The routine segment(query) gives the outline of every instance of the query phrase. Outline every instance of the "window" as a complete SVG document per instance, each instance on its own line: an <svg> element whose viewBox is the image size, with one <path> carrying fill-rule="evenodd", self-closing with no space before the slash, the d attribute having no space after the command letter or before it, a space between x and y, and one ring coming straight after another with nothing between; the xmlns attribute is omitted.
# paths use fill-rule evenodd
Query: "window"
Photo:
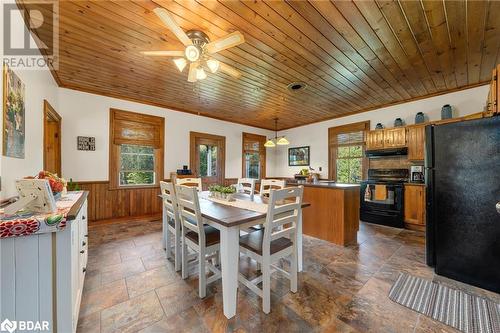
<svg viewBox="0 0 500 333"><path fill-rule="evenodd" d="M264 144L266 141L266 137L259 135L247 133L243 133L242 152L242 160L243 164L242 169L242 176L245 178L261 179L266 177L265 176L266 150Z"/></svg>
<svg viewBox="0 0 500 333"><path fill-rule="evenodd" d="M159 181L163 179L163 158L164 118L125 111L111 109L110 114L110 188L152 186L158 186Z"/></svg>
<svg viewBox="0 0 500 333"><path fill-rule="evenodd" d="M330 157L329 170L330 179L333 179L340 183L359 183L364 177L366 160L364 156L365 144L365 132L369 130L369 122L362 122L331 128L329 130L329 153Z"/></svg>
<svg viewBox="0 0 500 333"><path fill-rule="evenodd" d="M200 171L200 177L208 177L217 176L217 146L204 144L199 145L200 167L199 165Z"/></svg>
<svg viewBox="0 0 500 333"><path fill-rule="evenodd" d="M119 185L151 185L155 184L155 172L154 168L155 156L153 147L122 144L124 145L120 145L120 164Z"/></svg>

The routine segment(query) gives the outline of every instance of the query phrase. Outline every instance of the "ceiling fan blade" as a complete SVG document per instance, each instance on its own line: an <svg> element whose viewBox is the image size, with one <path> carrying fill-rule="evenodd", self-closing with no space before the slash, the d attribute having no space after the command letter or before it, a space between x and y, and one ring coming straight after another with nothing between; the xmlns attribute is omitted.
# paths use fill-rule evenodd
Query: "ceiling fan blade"
<svg viewBox="0 0 500 333"><path fill-rule="evenodd" d="M192 42L187 35L175 21L168 11L166 9L157 7L159 8L153 9L154 13L158 16L167 27L168 29L172 31L179 40L186 46L190 45L193 43Z"/></svg>
<svg viewBox="0 0 500 333"><path fill-rule="evenodd" d="M190 64L189 69L188 78L188 82L195 82L197 81L196 76L196 70L198 66L198 64L193 62L193 63Z"/></svg>
<svg viewBox="0 0 500 333"><path fill-rule="evenodd" d="M149 56L159 56L178 57L183 57L184 55L184 51L143 51L140 53Z"/></svg>
<svg viewBox="0 0 500 333"><path fill-rule="evenodd" d="M220 70L238 79L240 78L242 74L239 71L232 67L228 65L221 62L220 61L219 68Z"/></svg>
<svg viewBox="0 0 500 333"><path fill-rule="evenodd" d="M233 47L241 44L245 42L244 36L239 31L235 31L235 32L229 34L221 38L211 42L206 45L207 52L211 54L216 53L225 49Z"/></svg>

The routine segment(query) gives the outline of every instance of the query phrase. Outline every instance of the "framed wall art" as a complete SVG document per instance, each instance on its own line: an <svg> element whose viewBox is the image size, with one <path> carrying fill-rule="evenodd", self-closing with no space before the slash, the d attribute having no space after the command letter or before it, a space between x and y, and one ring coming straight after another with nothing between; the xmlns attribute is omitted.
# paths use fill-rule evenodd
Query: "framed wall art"
<svg viewBox="0 0 500 333"><path fill-rule="evenodd" d="M291 166L309 166L310 164L310 146L305 146L303 147L299 147L289 148L288 151L288 165Z"/></svg>
<svg viewBox="0 0 500 333"><path fill-rule="evenodd" d="M4 64L3 69L4 80L3 91L3 154L4 156L24 159L25 155L25 85L16 74L5 65Z"/></svg>

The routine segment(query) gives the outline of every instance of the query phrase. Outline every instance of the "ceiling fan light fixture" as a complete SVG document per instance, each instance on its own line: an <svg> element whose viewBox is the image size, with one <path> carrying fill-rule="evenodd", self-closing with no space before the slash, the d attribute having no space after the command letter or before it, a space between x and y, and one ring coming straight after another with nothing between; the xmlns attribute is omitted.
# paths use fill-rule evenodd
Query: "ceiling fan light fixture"
<svg viewBox="0 0 500 333"><path fill-rule="evenodd" d="M269 140L265 142L264 147L266 147L271 148L276 146L276 145L272 139L269 139Z"/></svg>
<svg viewBox="0 0 500 333"><path fill-rule="evenodd" d="M198 68L196 74L196 79L198 80L202 80L206 78L207 78L207 74L205 72L203 68Z"/></svg>
<svg viewBox="0 0 500 333"><path fill-rule="evenodd" d="M212 73L216 73L220 66L220 62L214 59L208 59L206 63L208 67Z"/></svg>
<svg viewBox="0 0 500 333"><path fill-rule="evenodd" d="M197 61L200 57L201 52L200 52L199 48L193 45L190 45L186 47L185 51L185 55L188 61L194 62Z"/></svg>
<svg viewBox="0 0 500 333"><path fill-rule="evenodd" d="M279 145L288 145L291 143L284 137L282 137L278 139L276 144Z"/></svg>
<svg viewBox="0 0 500 333"><path fill-rule="evenodd" d="M186 59L184 58L177 58L173 60L176 66L179 70L181 73L185 67L186 67L187 63Z"/></svg>

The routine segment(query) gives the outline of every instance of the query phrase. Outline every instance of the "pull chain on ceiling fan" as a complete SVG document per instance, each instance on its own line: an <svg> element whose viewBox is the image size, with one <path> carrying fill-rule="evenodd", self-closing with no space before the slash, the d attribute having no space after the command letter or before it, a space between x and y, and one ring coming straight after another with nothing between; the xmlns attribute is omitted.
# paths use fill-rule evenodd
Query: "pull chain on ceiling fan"
<svg viewBox="0 0 500 333"><path fill-rule="evenodd" d="M157 8L152 11L160 18L164 24L185 46L185 51L180 51L169 50L163 51L143 51L142 54L150 56L159 56L176 57L172 60L181 73L189 64L188 81L193 82L207 78L206 70L215 73L221 71L235 78L239 78L242 74L234 68L211 57L211 55L221 51L241 44L245 42L244 37L238 30L216 40L210 41L207 35L201 31L195 30L184 32L165 8Z"/></svg>
<svg viewBox="0 0 500 333"><path fill-rule="evenodd" d="M290 143L286 138L285 136L282 136L278 138L277 132L278 132L277 128L278 118L274 118L275 124L275 137L269 139L265 142L264 147L272 148L277 146L275 145L289 145Z"/></svg>

